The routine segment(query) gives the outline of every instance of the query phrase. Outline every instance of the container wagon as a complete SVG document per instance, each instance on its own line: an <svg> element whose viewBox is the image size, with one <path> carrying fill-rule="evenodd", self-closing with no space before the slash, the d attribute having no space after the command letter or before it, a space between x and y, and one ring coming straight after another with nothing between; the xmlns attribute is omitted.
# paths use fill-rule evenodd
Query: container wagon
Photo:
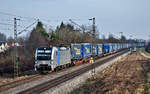
<svg viewBox="0 0 150 94"><path fill-rule="evenodd" d="M98 44L98 53L97 51L98 57L103 56L103 44Z"/></svg>
<svg viewBox="0 0 150 94"><path fill-rule="evenodd" d="M93 46L91 47L92 49L91 56L93 53L93 56L98 56L98 44L94 44L90 46Z"/></svg>
<svg viewBox="0 0 150 94"><path fill-rule="evenodd" d="M80 45L82 45L82 55L84 62L89 62L90 58L92 54L91 55L92 51L91 53L92 49L91 48L92 45L88 43L84 43Z"/></svg>
<svg viewBox="0 0 150 94"><path fill-rule="evenodd" d="M110 45L108 44L103 44L103 48L104 54L106 54L110 52Z"/></svg>
<svg viewBox="0 0 150 94"><path fill-rule="evenodd" d="M82 45L80 44L71 44L71 50L72 60L73 64L78 65L83 63L84 61L83 62L82 49Z"/></svg>

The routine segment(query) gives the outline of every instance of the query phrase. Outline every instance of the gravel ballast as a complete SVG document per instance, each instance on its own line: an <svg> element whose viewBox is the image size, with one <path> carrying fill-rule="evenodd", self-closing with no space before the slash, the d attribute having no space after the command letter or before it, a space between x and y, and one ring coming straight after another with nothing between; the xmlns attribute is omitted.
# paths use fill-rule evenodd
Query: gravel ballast
<svg viewBox="0 0 150 94"><path fill-rule="evenodd" d="M84 82L88 79L92 77L91 70L79 76L75 77L75 78L65 82L59 85L44 92L42 93L45 94L68 94L73 90L77 88L78 88L83 85ZM122 58L128 55L130 52L128 52L124 54L118 57L117 57L114 59L108 62L107 62L96 68L95 67L95 72L96 74L102 71L110 66Z"/></svg>

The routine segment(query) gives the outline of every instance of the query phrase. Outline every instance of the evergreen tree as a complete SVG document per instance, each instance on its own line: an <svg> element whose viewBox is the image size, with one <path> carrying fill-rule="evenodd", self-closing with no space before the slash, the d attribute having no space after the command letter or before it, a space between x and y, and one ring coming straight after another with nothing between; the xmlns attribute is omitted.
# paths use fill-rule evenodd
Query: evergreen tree
<svg viewBox="0 0 150 94"><path fill-rule="evenodd" d="M65 28L65 25L62 20L60 27L60 29Z"/></svg>
<svg viewBox="0 0 150 94"><path fill-rule="evenodd" d="M39 21L37 24L37 25L34 31L38 32L39 33L46 38L48 38L49 35L48 34L44 28L42 22Z"/></svg>

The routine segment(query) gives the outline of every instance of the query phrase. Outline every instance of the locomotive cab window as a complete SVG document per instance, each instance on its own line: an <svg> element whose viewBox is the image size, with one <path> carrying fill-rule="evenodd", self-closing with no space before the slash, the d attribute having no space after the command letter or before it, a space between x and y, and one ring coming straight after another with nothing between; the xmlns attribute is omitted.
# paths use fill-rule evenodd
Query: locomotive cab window
<svg viewBox="0 0 150 94"><path fill-rule="evenodd" d="M50 60L51 59L52 49L48 48L50 49L46 48L41 49L43 48L39 48L37 51L37 60Z"/></svg>

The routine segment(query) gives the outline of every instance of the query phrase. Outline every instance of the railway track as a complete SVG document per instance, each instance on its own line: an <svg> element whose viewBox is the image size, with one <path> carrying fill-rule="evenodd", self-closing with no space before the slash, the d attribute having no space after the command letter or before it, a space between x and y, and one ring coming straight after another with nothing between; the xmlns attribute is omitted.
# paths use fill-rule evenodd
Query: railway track
<svg viewBox="0 0 150 94"><path fill-rule="evenodd" d="M16 87L26 83L28 83L41 77L40 75L36 74L36 75L23 79L14 81L0 86L0 93L8 90L8 89Z"/></svg>
<svg viewBox="0 0 150 94"><path fill-rule="evenodd" d="M62 83L67 81L86 72L93 68L93 67L97 67L115 58L116 57L121 55L127 52L128 50L129 49L122 51L106 57L102 58L101 59L96 61L97 62L93 64L91 68L91 64L90 66L87 66L72 72L67 74L65 74L59 77L49 81L47 81L43 83L33 87L20 92L17 94L38 94L43 92Z"/></svg>
<svg viewBox="0 0 150 94"><path fill-rule="evenodd" d="M4 84L5 85L0 85L0 93L4 92L12 88L14 88L18 86L20 86L24 84L29 83L33 81L35 81L41 78L49 76L55 74L55 72L51 73L46 74L48 75L43 75L37 74L30 77L19 80L18 80ZM59 73L64 71L67 69L64 69L62 70L56 73ZM74 65L74 67L75 67L75 66ZM70 68L71 68L71 67L70 66ZM73 67L72 66L72 68L73 68ZM69 68L68 67L68 69L69 69Z"/></svg>
<svg viewBox="0 0 150 94"><path fill-rule="evenodd" d="M22 79L7 83L3 85L0 85L0 93L2 93L10 89L23 85L27 83L29 83L33 81L35 81L41 78L42 78L56 74L56 72L50 72L51 73L49 73L45 75L43 75L37 74L27 78ZM68 69L74 68L78 66L72 66L74 67L65 68L67 69L62 69L62 70L57 72L58 73L65 71Z"/></svg>

